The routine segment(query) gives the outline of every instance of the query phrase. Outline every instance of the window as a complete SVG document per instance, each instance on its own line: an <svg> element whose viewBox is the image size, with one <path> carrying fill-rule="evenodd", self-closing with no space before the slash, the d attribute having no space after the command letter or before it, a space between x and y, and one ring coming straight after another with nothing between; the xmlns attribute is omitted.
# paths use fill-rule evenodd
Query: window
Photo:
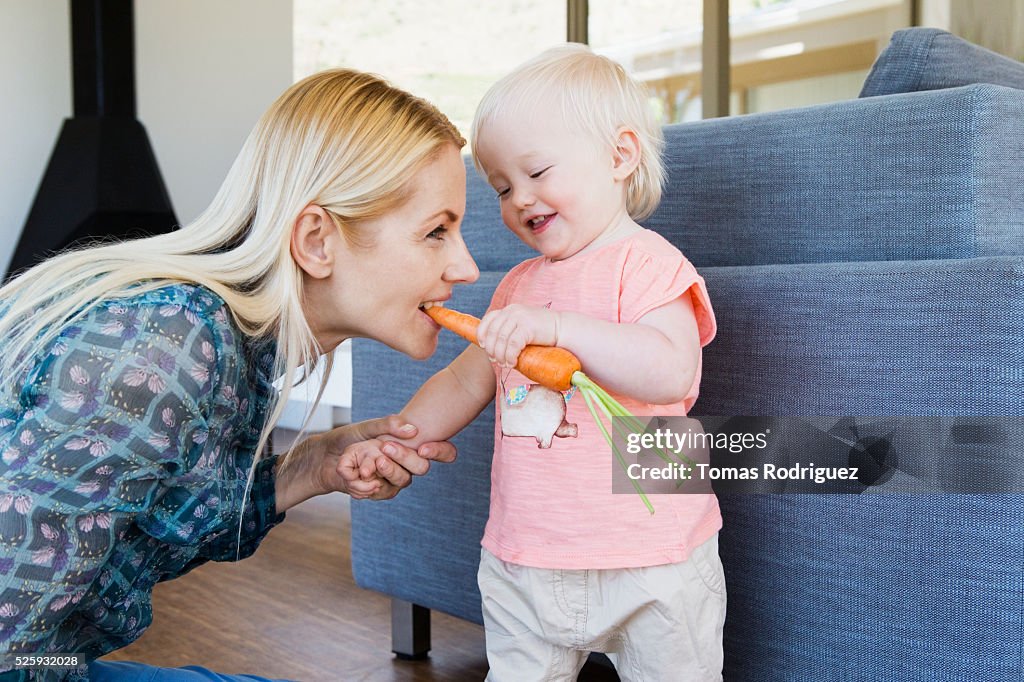
<svg viewBox="0 0 1024 682"><path fill-rule="evenodd" d="M546 47L565 41L567 4L564 0L508 0L502 3L478 3L467 0L438 0L428 3L411 0L295 0L295 78L326 68L346 66L379 73L395 84L435 102L466 134L479 99L488 87L511 68ZM911 0L730 0L732 113L749 113L855 97L869 67L895 30L911 25ZM651 89L654 103L664 123L700 118L703 0L589 0L589 44L620 62Z"/></svg>
<svg viewBox="0 0 1024 682"><path fill-rule="evenodd" d="M856 97L871 64L888 42L893 31L911 25L911 2L907 0L730 0L731 113L748 113L801 106ZM622 63L652 90L664 123L698 119L701 115L702 0L669 1L642 0L626 3L611 0L590 0L590 42L596 49Z"/></svg>
<svg viewBox="0 0 1024 682"><path fill-rule="evenodd" d="M439 107L467 137L475 108L489 86L515 66L548 46L566 41L566 4L560 0L507 0L501 3L481 3L468 0L433 0L427 3L416 0L294 0L295 74L297 79L326 68L347 67L378 73L397 86L424 97Z"/></svg>
<svg viewBox="0 0 1024 682"><path fill-rule="evenodd" d="M700 118L699 79L701 68L701 43L703 16L703 0L636 0L629 2L614 0L589 0L589 43L595 50L619 62L638 79L646 83L652 95L652 103L662 123ZM683 81L674 77L678 74L687 74L694 77Z"/></svg>

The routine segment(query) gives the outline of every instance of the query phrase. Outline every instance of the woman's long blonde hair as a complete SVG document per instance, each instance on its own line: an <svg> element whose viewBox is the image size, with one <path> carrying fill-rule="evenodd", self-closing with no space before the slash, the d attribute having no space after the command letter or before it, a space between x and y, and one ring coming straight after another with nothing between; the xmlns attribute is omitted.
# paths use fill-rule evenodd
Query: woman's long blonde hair
<svg viewBox="0 0 1024 682"><path fill-rule="evenodd" d="M303 277L289 251L293 224L303 209L313 203L326 209L351 244L364 243L374 235L357 235L352 223L383 214L403 201L405 186L417 168L449 143L460 148L466 143L448 119L430 103L392 86L378 76L342 69L320 72L293 85L276 100L251 132L210 206L188 226L159 236L80 249L60 255L30 269L0 289L0 336L7 346L0 360L0 390L17 396L19 380L37 353L52 343L62 329L105 300L157 289L171 282L196 283L213 291L225 301L241 331L250 337L273 337L276 341L275 376L285 377L281 394L268 412L256 451L261 453L283 408L298 367L308 376L322 353L303 314ZM333 359L329 355L317 399L321 396Z"/></svg>

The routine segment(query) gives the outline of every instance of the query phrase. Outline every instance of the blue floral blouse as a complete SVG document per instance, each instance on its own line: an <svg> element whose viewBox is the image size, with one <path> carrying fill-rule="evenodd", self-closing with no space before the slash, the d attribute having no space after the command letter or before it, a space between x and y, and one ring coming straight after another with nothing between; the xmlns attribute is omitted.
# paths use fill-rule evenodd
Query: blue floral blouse
<svg viewBox="0 0 1024 682"><path fill-rule="evenodd" d="M10 668L13 653L80 653L89 661L137 639L152 621L151 593L156 582L174 578L209 560L228 561L249 556L272 526L285 518L275 511L273 457L258 462L248 496L245 489L272 390L273 342L255 343L239 331L223 301L209 290L192 285L172 284L158 290L104 303L64 331L31 367L18 395L0 394L0 655Z"/></svg>

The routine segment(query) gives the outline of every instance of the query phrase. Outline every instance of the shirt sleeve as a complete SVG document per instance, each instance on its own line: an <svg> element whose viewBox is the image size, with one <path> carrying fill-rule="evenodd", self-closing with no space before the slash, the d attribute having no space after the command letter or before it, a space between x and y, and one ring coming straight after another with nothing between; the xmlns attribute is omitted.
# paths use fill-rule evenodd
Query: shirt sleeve
<svg viewBox="0 0 1024 682"><path fill-rule="evenodd" d="M276 484L275 467L278 461L278 456L272 456L258 462L253 473L252 485L240 516L234 516L239 522L213 535L200 548L200 560L231 561L243 559L253 554L268 532L285 518L285 514L276 512Z"/></svg>
<svg viewBox="0 0 1024 682"><path fill-rule="evenodd" d="M685 295L690 296L696 318L701 346L708 345L716 333L716 322L704 280L689 261L680 253L651 253L645 250L636 250L628 255L625 263L620 294L619 317L622 323L634 323L651 311Z"/></svg>
<svg viewBox="0 0 1024 682"><path fill-rule="evenodd" d="M205 429L212 382L199 383L194 376L217 373L212 358L183 358L180 349L208 330L201 324L187 324L168 337L157 306L100 305L62 333L37 359L15 401L4 404L0 422L0 540L7 550L0 563L0 638L15 650L34 651L33 642L47 641L54 629L74 610L137 517L159 502L164 481L183 469L189 447Z"/></svg>
<svg viewBox="0 0 1024 682"><path fill-rule="evenodd" d="M165 414L164 427L157 437L161 443L180 449L183 466L161 481L160 497L136 518L136 523L146 534L166 544L194 548L196 556L179 575L209 560L232 561L251 556L270 529L285 518L276 512L275 456L253 463L265 407L256 409L257 398L250 389L251 361L243 352L233 327L214 321L226 311L222 308L217 312L194 315L190 330L175 314L161 320L160 336L183 337L181 382L191 391L204 394L204 419L197 429L180 422L175 414Z"/></svg>

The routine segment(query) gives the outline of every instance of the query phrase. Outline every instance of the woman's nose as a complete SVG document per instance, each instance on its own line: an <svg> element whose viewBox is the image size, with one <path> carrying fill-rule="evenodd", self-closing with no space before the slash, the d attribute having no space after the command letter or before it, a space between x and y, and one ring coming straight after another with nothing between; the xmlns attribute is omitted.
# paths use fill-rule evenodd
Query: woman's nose
<svg viewBox="0 0 1024 682"><path fill-rule="evenodd" d="M476 281L479 276L479 269L467 248L464 241L460 238L454 250L453 257L445 271L444 280L455 283L471 283Z"/></svg>

